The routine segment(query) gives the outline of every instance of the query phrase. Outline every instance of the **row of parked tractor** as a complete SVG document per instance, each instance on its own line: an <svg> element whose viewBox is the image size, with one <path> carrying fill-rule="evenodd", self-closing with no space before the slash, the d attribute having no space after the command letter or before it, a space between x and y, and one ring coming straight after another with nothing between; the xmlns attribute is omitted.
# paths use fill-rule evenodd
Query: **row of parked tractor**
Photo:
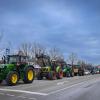
<svg viewBox="0 0 100 100"><path fill-rule="evenodd" d="M66 62L65 61L60 59L61 60L56 60L54 59L50 60L50 57L45 55L38 55L36 56L37 60L37 64L40 66L41 66L36 75L38 77L36 78L40 80L44 78L51 80L60 79L62 79L64 77L71 77L79 75L79 76L83 76L84 74L84 69L78 65L75 65L71 66L70 64L66 64Z"/></svg>
<svg viewBox="0 0 100 100"><path fill-rule="evenodd" d="M64 77L73 77L79 75L79 76L83 76L85 73L85 71L83 67L79 65L74 65L66 64L66 62L62 60L57 60L53 59L51 60L49 56L41 54L42 55L36 55L36 60L35 64L29 62L29 58L26 56L21 55L17 54L18 55L7 55L2 58L2 64L0 64L0 83L2 83L2 81L6 81L7 85L8 85L12 86L17 84L20 81L18 80L22 80L24 83L28 84L26 83L32 83L35 78L37 78L39 80L45 79L44 78L49 80L62 79Z"/></svg>

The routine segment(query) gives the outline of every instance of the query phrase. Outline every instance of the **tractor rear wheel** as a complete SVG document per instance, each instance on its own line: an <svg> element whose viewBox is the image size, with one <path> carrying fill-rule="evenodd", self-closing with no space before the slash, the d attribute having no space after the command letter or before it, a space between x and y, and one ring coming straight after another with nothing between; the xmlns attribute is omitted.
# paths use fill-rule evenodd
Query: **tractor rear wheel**
<svg viewBox="0 0 100 100"><path fill-rule="evenodd" d="M24 71L24 80L23 78L24 83L32 83L35 77L35 73L33 68L31 67L26 67Z"/></svg>
<svg viewBox="0 0 100 100"><path fill-rule="evenodd" d="M13 86L17 84L19 79L19 76L17 72L16 71L12 71L9 73L8 74L6 78L6 81L9 86Z"/></svg>

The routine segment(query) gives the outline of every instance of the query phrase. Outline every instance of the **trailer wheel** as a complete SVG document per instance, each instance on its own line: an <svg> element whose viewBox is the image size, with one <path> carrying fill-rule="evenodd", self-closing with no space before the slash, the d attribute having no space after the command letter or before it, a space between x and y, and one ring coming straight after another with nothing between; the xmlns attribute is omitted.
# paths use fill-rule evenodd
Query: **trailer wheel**
<svg viewBox="0 0 100 100"><path fill-rule="evenodd" d="M12 86L16 85L18 83L19 77L18 73L16 71L12 71L9 73L8 74L6 78L7 85Z"/></svg>
<svg viewBox="0 0 100 100"><path fill-rule="evenodd" d="M35 77L35 73L33 68L31 67L26 67L24 70L24 80L23 78L24 83L32 83Z"/></svg>

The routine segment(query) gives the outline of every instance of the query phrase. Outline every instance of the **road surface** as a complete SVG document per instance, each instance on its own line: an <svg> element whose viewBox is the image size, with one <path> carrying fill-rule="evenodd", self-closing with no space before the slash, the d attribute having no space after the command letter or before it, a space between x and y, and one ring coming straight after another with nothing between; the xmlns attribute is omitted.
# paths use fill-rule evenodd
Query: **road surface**
<svg viewBox="0 0 100 100"><path fill-rule="evenodd" d="M64 78L60 80L56 80L52 81L48 80L33 80L35 81L31 84L23 84L21 81L18 85L14 86L7 86L4 83L0 85L0 100L100 100L100 75L98 74L96 75L81 76L77 76L72 78Z"/></svg>

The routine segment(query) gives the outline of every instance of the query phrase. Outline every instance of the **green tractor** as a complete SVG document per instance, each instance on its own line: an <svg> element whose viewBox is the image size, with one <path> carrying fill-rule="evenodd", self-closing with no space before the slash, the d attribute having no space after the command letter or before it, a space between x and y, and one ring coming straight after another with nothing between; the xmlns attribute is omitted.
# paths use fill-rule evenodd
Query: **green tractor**
<svg viewBox="0 0 100 100"><path fill-rule="evenodd" d="M41 67L41 69L37 76L37 79L41 80L41 78L42 80L44 76L45 78L50 80L61 79L63 77L63 73L60 65L57 65L56 61L54 60L51 61L49 56L45 55L41 54L43 55L37 55L36 58L37 58L37 62Z"/></svg>
<svg viewBox="0 0 100 100"><path fill-rule="evenodd" d="M32 65L28 65L28 58L27 56L17 55L7 55L5 58L5 56L1 59L3 59L3 64L0 64L0 83L4 80L6 81L7 85L12 86L17 84L20 79L24 81L24 83L32 83L35 77L34 67Z"/></svg>
<svg viewBox="0 0 100 100"><path fill-rule="evenodd" d="M73 75L72 67L68 64L62 59L61 59L57 61L59 62L57 63L60 63L63 71L63 77L72 77Z"/></svg>
<svg viewBox="0 0 100 100"><path fill-rule="evenodd" d="M63 66L63 76L66 77L73 77L72 70L72 68L68 65L67 64Z"/></svg>

